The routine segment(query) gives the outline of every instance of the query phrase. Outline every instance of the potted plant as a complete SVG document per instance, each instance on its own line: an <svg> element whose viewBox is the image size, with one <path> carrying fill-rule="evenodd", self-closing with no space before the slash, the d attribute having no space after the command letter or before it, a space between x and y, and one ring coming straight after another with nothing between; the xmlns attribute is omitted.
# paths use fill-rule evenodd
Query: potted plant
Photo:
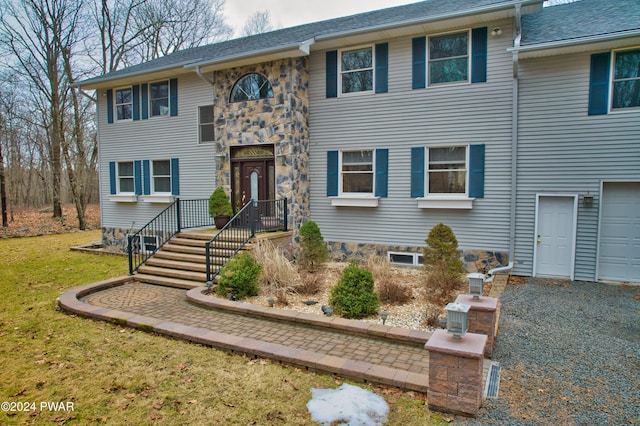
<svg viewBox="0 0 640 426"><path fill-rule="evenodd" d="M233 214L233 210L230 201L222 187L218 187L211 195L209 199L209 213L211 217L213 217L216 228L220 229L228 223Z"/></svg>

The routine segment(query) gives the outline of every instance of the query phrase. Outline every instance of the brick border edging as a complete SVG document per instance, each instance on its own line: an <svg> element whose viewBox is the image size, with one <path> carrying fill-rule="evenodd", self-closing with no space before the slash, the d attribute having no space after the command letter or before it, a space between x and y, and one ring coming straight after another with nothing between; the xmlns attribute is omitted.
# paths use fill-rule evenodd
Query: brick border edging
<svg viewBox="0 0 640 426"><path fill-rule="evenodd" d="M82 316L127 326L225 350L238 352L271 359L291 365L339 375L359 381L366 381L426 393L428 388L428 378L419 374L362 361L347 359L306 350L291 348L283 345L261 341L256 339L236 336L203 328L184 325L174 322L92 305L79 299L93 293L135 281L135 277L125 276L89 284L66 292L56 299L58 306L64 311Z"/></svg>
<svg viewBox="0 0 640 426"><path fill-rule="evenodd" d="M204 294L206 287L197 287L187 291L187 299L191 302L201 306L235 312L270 319L295 323L300 323L317 327L334 329L350 333L401 341L405 343L412 343L424 345L434 333L420 330L413 330L378 324L374 324L363 321L353 320L337 317L327 317L314 314L276 308L259 306L239 301L231 301Z"/></svg>

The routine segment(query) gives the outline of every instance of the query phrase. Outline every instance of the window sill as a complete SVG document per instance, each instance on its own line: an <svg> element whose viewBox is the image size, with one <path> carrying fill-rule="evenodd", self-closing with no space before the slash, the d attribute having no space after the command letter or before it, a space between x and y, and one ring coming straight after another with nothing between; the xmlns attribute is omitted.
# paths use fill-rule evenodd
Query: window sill
<svg viewBox="0 0 640 426"><path fill-rule="evenodd" d="M368 196L368 197L341 196L340 196L338 197L329 197L331 201L331 206L344 207L378 207L379 203L379 197Z"/></svg>
<svg viewBox="0 0 640 426"><path fill-rule="evenodd" d="M172 203L175 201L175 197L172 195L145 195L143 200L144 202L153 203Z"/></svg>
<svg viewBox="0 0 640 426"><path fill-rule="evenodd" d="M472 209L474 198L460 197L452 198L454 197L433 196L429 196L431 197L417 198L418 208L425 209Z"/></svg>
<svg viewBox="0 0 640 426"><path fill-rule="evenodd" d="M138 197L139 196L135 195L114 194L109 196L110 201L126 203L134 203L138 201Z"/></svg>

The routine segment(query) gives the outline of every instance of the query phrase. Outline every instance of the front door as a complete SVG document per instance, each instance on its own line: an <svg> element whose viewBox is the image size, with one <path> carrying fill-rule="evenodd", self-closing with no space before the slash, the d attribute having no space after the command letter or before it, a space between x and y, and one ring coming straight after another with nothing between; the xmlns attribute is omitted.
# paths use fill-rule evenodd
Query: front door
<svg viewBox="0 0 640 426"><path fill-rule="evenodd" d="M232 199L234 210L237 212L247 203L251 200L255 200L262 201L275 199L275 172L274 149L273 145L251 145L249 146L241 146L231 147L231 181Z"/></svg>
<svg viewBox="0 0 640 426"><path fill-rule="evenodd" d="M575 241L575 226L576 196L539 196L537 200L537 208L536 237L534 255L535 267L533 276L547 276L573 278Z"/></svg>

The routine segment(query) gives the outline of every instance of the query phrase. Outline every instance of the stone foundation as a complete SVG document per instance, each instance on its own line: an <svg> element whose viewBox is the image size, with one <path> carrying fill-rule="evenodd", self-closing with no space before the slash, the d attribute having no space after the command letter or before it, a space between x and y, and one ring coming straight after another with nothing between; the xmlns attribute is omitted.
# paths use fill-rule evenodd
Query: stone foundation
<svg viewBox="0 0 640 426"><path fill-rule="evenodd" d="M340 261L364 259L372 255L381 255L386 257L389 251L401 253L415 253L422 254L423 247L413 246L351 243L328 241L327 244L332 259ZM485 272L493 268L508 265L508 252L503 252L491 251L476 249L466 249L461 251L461 256L463 259L465 268L469 273L474 272Z"/></svg>

